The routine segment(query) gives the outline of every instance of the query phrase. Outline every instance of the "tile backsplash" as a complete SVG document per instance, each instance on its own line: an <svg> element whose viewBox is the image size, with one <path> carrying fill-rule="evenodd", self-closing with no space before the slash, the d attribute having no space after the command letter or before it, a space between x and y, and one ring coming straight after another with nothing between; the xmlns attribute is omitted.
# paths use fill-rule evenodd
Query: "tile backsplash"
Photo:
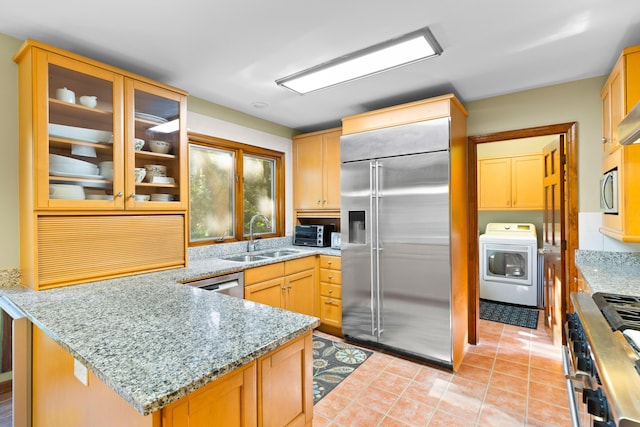
<svg viewBox="0 0 640 427"><path fill-rule="evenodd" d="M611 238L600 233L599 230L602 224L602 214L599 212L580 212L578 217L579 223L579 249L584 250L606 251L615 252L640 252L640 244L632 243L625 243Z"/></svg>

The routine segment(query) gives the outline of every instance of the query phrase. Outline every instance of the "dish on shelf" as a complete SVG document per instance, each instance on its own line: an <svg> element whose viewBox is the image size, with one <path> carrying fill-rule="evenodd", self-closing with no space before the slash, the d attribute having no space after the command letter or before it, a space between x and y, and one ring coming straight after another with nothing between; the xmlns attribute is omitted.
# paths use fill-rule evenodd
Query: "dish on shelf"
<svg viewBox="0 0 640 427"><path fill-rule="evenodd" d="M159 123L166 123L169 121L166 119L161 117L146 113L139 112L135 112L135 117L141 119Z"/></svg>
<svg viewBox="0 0 640 427"><path fill-rule="evenodd" d="M112 195L89 194L88 194L86 194L86 199L89 200L114 200L114 196Z"/></svg>
<svg viewBox="0 0 640 427"><path fill-rule="evenodd" d="M106 177L102 177L104 176L98 174L94 175L88 174L70 173L58 171L51 169L50 170L50 175L54 176L63 177L79 178L88 179L95 179L102 180Z"/></svg>
<svg viewBox="0 0 640 427"><path fill-rule="evenodd" d="M151 196L150 200L153 201L172 201L173 199L173 195L169 194L161 193L153 193L155 194L151 194Z"/></svg>
<svg viewBox="0 0 640 427"><path fill-rule="evenodd" d="M82 200L86 199L85 198L84 188L81 186L70 184L49 184L49 198L52 199Z"/></svg>
<svg viewBox="0 0 640 427"><path fill-rule="evenodd" d="M98 143L112 143L113 136L112 132L64 125L49 123L49 135L55 137L66 138L85 142Z"/></svg>
<svg viewBox="0 0 640 427"><path fill-rule="evenodd" d="M49 166L50 170L54 170L60 173L87 175L98 175L98 166L90 162L56 154L49 154Z"/></svg>
<svg viewBox="0 0 640 427"><path fill-rule="evenodd" d="M148 182L155 184L175 184L175 179L172 177L156 176L152 176L150 181Z"/></svg>

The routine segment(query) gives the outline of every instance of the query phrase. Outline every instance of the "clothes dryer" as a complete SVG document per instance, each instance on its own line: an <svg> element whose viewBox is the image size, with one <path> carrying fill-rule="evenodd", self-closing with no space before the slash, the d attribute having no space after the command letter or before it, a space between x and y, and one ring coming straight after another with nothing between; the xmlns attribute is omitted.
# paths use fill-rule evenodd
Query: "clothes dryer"
<svg viewBox="0 0 640 427"><path fill-rule="evenodd" d="M527 223L488 223L484 233L479 239L480 281L479 279L480 298L490 300L529 306L538 306L537 253L537 241L535 224Z"/></svg>

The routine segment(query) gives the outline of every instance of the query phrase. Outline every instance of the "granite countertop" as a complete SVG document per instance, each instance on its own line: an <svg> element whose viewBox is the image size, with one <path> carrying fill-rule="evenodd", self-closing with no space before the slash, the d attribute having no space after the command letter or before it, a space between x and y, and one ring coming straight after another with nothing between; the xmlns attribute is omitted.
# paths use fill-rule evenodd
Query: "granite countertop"
<svg viewBox="0 0 640 427"><path fill-rule="evenodd" d="M318 326L319 318L304 315L184 285L180 282L317 254L340 255L339 251L323 248L308 249L292 247L300 253L280 258L244 263L231 262L214 257L200 257L190 262L188 267L36 292L23 288L2 288L0 292L24 312L30 320L83 364L142 414L147 415L177 400L183 396Z"/></svg>
<svg viewBox="0 0 640 427"><path fill-rule="evenodd" d="M640 253L624 252L613 252L580 250L575 251L575 263L585 279L593 293L599 292L629 295L640 296Z"/></svg>

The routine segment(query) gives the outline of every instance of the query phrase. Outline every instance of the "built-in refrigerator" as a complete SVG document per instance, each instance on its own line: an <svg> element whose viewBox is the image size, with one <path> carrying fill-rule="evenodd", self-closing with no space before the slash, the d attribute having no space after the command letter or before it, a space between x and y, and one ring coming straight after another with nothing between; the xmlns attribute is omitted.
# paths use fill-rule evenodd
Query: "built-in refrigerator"
<svg viewBox="0 0 640 427"><path fill-rule="evenodd" d="M450 118L442 118L383 129L343 135L341 139L341 225L343 290L343 333L348 341L386 348L399 353L450 367L453 359L452 338L452 304L450 230Z"/></svg>

